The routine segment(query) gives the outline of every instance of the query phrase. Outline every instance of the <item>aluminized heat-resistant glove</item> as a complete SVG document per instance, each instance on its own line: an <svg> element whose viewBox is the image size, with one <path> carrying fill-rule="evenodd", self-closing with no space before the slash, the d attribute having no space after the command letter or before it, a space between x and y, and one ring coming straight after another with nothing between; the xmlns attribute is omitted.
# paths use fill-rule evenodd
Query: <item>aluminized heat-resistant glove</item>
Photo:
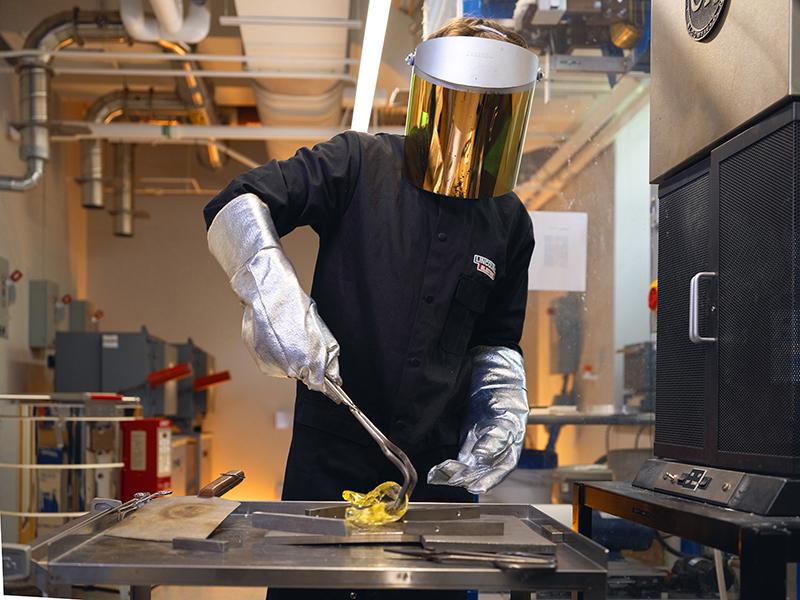
<svg viewBox="0 0 800 600"><path fill-rule="evenodd" d="M228 203L216 216L208 231L209 250L219 262L230 279L231 286L244 305L242 325L242 338L262 372L268 375L298 379L311 389L327 393L325 381L326 376L337 383L341 383L338 363L339 345L317 312L316 304L302 289L291 264L283 250L268 207L254 194L243 194Z"/></svg>
<svg viewBox="0 0 800 600"><path fill-rule="evenodd" d="M428 474L428 482L432 484L458 486L463 487L473 494L485 493L500 483L517 465L523 446L529 409L522 356L517 352L505 347L478 346L472 350L472 372L469 405L464 425L465 436L457 460L447 460L432 468Z"/></svg>

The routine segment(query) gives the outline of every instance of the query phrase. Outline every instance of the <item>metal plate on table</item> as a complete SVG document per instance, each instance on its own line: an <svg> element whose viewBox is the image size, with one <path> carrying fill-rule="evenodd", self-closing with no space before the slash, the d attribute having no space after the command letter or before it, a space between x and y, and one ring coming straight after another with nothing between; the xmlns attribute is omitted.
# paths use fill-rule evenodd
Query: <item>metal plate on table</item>
<svg viewBox="0 0 800 600"><path fill-rule="evenodd" d="M214 497L210 498L202 498L195 496L167 497L154 500L137 509L120 522L103 532L105 536L154 541L172 541L175 537L207 538L241 503Z"/></svg>
<svg viewBox="0 0 800 600"><path fill-rule="evenodd" d="M492 518L503 521L505 525L504 534L497 536L483 536L428 534L421 536L421 542L424 548L429 550L453 552L464 551L489 552L520 552L553 555L556 551L556 544L550 541L532 529L517 517L502 517L496 516Z"/></svg>
<svg viewBox="0 0 800 600"><path fill-rule="evenodd" d="M264 543L272 545L313 546L348 546L408 544L412 545L421 543L421 535L406 534L401 531L392 531L382 530L378 532L356 532L341 536L333 535L296 533L280 531L268 531L264 537Z"/></svg>
<svg viewBox="0 0 800 600"><path fill-rule="evenodd" d="M325 517L256 511L251 514L252 527L281 532L290 532L306 534L315 534L335 536L347 536L350 532L350 527L343 519Z"/></svg>
<svg viewBox="0 0 800 600"><path fill-rule="evenodd" d="M402 519L406 522L419 521L448 521L470 519L478 519L481 515L480 506L476 506L418 507L420 508L410 507ZM306 515L313 516L343 519L348 506L340 504L336 506L306 509Z"/></svg>
<svg viewBox="0 0 800 600"><path fill-rule="evenodd" d="M496 520L477 520L468 522L446 521L437 523L429 522L396 523L388 524L374 530L365 530L349 529L346 534L293 532L275 529L267 532L264 539L268 543L282 545L363 545L386 544L421 544L424 535L440 536L460 540L466 537L492 540L503 536L505 525L504 521ZM316 517L305 517L312 519Z"/></svg>

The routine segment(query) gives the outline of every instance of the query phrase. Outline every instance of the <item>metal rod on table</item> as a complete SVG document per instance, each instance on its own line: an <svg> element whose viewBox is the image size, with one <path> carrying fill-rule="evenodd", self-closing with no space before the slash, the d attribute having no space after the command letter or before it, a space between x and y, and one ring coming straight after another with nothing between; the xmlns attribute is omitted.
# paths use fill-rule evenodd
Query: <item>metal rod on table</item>
<svg viewBox="0 0 800 600"><path fill-rule="evenodd" d="M385 456L400 470L403 476L403 484L399 494L393 505L394 509L398 507L405 501L406 496L410 497L416 485L418 477L415 468L406 454L383 434L355 404L339 385L329 379L325 379L328 386L341 403L345 405L366 431L376 442Z"/></svg>

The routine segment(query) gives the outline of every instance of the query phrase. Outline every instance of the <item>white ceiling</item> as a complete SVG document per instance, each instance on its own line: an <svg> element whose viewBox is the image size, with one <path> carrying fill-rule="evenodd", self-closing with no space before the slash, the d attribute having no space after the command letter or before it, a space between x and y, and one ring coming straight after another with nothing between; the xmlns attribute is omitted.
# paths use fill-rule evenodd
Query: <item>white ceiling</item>
<svg viewBox="0 0 800 600"><path fill-rule="evenodd" d="M597 102L608 95L610 88L604 74L558 74L552 83L550 101L545 105L542 85L537 89L527 150L549 145L576 130ZM298 28L285 26L244 26L245 50L252 54L266 54L272 56L316 56L339 52L348 39L346 30L330 28L303 28L304 35L298 35ZM28 30L44 18L62 10L70 10L76 5L85 10L118 9L118 3L93 0L29 0L25 2L0 2L0 30L14 47L20 47ZM136 89L170 90L175 82L167 77L96 77L88 75L56 75L52 81L52 87L62 101L88 106L97 97L126 85ZM408 71L403 62L406 53L413 48L417 28L408 14L395 8L391 18L379 83L387 96L393 88L407 86ZM213 27L210 36L198 45L197 52L203 54L242 54L242 37L237 27L223 27L218 24L220 15L234 13L234 1L210 0ZM236 0L235 7L242 11L264 11L265 5L276 14L291 15L314 14L321 5L339 15L345 10L348 0L320 0L290 3L282 0ZM220 107L253 106L256 101L249 80L220 79L212 82L215 100ZM226 71L242 70L237 63L200 62L203 69ZM292 84L294 91L313 93L321 83L294 80ZM114 44L108 50L139 52L152 50L152 46ZM351 35L347 51L352 58L359 55L358 35ZM124 61L124 67L153 67L156 63L140 63ZM354 0L352 14L365 9L366 2ZM104 61L103 66L123 66L123 61ZM276 68L276 64L258 63L253 67ZM352 18L365 19L365 15L351 14ZM316 65L313 70L322 70L323 65Z"/></svg>

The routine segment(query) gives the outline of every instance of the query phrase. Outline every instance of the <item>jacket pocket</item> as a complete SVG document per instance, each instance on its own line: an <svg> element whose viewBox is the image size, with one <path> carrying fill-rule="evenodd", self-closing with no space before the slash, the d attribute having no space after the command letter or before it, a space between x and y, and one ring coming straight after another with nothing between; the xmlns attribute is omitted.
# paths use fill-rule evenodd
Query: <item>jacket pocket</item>
<svg viewBox="0 0 800 600"><path fill-rule="evenodd" d="M456 287L444 326L440 343L442 350L450 354L463 355L466 351L477 315L484 313L491 286L466 275L461 275Z"/></svg>

